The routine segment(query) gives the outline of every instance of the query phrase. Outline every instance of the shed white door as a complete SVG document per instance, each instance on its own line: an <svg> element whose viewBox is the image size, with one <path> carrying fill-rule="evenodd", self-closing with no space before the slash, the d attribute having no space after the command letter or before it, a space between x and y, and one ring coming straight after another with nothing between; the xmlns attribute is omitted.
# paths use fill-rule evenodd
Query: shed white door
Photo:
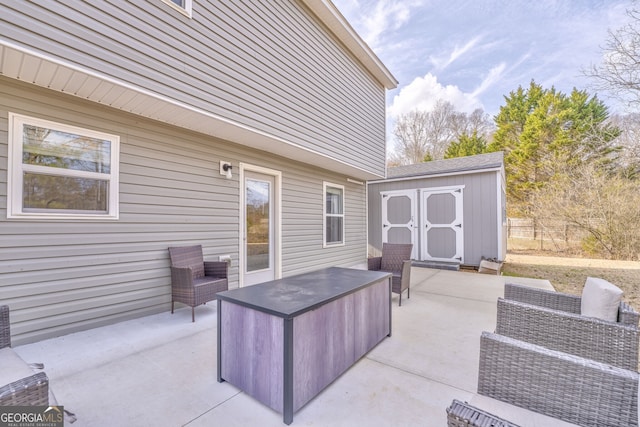
<svg viewBox="0 0 640 427"><path fill-rule="evenodd" d="M464 242L463 231L463 186L421 189L421 224L422 260L447 261L457 261L463 264L463 246Z"/></svg>
<svg viewBox="0 0 640 427"><path fill-rule="evenodd" d="M381 192L382 207L381 211L382 217L382 243L409 243L413 244L412 259L417 259L417 230L416 226L417 212L417 190L401 190L397 191L391 191Z"/></svg>

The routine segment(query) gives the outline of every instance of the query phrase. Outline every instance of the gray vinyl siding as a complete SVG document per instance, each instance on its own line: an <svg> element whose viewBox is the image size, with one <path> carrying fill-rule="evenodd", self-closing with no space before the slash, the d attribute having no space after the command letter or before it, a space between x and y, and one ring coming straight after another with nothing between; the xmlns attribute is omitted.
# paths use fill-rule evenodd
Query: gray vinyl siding
<svg viewBox="0 0 640 427"><path fill-rule="evenodd" d="M120 0L88 2L77 0L64 1L36 0L27 2L3 2L0 6L0 24L3 28L2 37L34 51L61 58L79 66L278 137L331 158L339 152L341 159L371 173L383 176L385 160L385 89L326 29L303 5L296 1L260 1L256 0L194 1L192 20L159 0L129 2ZM82 82L78 82L77 96L85 96L92 88L82 88Z"/></svg>
<svg viewBox="0 0 640 427"><path fill-rule="evenodd" d="M482 256L489 258L494 257L503 258L503 254L499 252L499 242L498 219L503 215L498 210L497 172L488 172L454 175L397 181L370 183L368 190L368 196L369 222L368 226L370 253L382 248L382 225L381 199L380 192L387 191L441 187L450 187L464 184L463 197L464 245L464 265L478 266ZM420 213L420 196L416 200Z"/></svg>
<svg viewBox="0 0 640 427"><path fill-rule="evenodd" d="M349 183L344 176L308 165L118 111L70 96L0 77L0 303L11 305L13 344L28 342L170 309L170 280L167 247L173 245L202 244L206 260L216 260L219 255L231 254L230 287L238 286L240 184L237 173L230 181L219 174L219 161L226 160L237 166L240 162L282 171L282 264L284 276L328 266L366 265L365 186ZM116 221L32 221L6 219L8 126L8 111L120 136L120 219ZM346 196L346 246L322 249L323 180L344 185Z"/></svg>
<svg viewBox="0 0 640 427"><path fill-rule="evenodd" d="M311 176L305 171L292 177L296 185L283 188L283 225L283 251L283 260L287 261L283 266L283 274L286 276L316 269L323 266L332 266L336 265L361 267L366 268L366 198L364 185L350 184L344 177L336 177L324 173ZM345 186L345 245L323 248L323 216L324 204L323 181Z"/></svg>

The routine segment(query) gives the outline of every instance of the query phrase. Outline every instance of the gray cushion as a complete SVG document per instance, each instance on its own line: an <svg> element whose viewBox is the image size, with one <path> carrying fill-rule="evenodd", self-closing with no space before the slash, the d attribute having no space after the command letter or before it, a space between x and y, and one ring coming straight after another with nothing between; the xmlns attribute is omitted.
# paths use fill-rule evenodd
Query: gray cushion
<svg viewBox="0 0 640 427"><path fill-rule="evenodd" d="M34 371L15 353L13 349L9 347L0 349L0 386L4 386L19 380L29 377L34 374Z"/></svg>
<svg viewBox="0 0 640 427"><path fill-rule="evenodd" d="M618 287L603 279L598 278L588 277L584 285L581 301L581 314L585 316L598 318L613 322L617 322L619 305L622 299L623 291Z"/></svg>

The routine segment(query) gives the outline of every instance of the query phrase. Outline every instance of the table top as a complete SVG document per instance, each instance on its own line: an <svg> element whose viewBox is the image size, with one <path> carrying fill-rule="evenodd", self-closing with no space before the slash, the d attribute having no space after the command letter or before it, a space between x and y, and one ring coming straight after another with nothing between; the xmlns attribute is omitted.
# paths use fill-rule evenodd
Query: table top
<svg viewBox="0 0 640 427"><path fill-rule="evenodd" d="M218 299L251 308L284 318L292 318L332 301L366 287L372 284L391 277L391 273L335 267L331 267L298 275L254 285L217 293Z"/></svg>

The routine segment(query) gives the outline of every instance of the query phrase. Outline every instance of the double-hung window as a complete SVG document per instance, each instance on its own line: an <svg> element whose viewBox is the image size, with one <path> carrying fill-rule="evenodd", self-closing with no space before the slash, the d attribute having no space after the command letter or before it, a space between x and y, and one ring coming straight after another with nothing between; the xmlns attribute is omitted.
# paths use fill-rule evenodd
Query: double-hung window
<svg viewBox="0 0 640 427"><path fill-rule="evenodd" d="M324 182L324 192L324 247L344 245L344 225L345 221L344 204L344 186Z"/></svg>
<svg viewBox="0 0 640 427"><path fill-rule="evenodd" d="M9 154L8 199L7 218L58 219L118 219L118 172L119 140L118 136L25 116L9 113Z"/></svg>
<svg viewBox="0 0 640 427"><path fill-rule="evenodd" d="M170 5L182 13L190 17L192 16L192 0L162 0L166 3Z"/></svg>

